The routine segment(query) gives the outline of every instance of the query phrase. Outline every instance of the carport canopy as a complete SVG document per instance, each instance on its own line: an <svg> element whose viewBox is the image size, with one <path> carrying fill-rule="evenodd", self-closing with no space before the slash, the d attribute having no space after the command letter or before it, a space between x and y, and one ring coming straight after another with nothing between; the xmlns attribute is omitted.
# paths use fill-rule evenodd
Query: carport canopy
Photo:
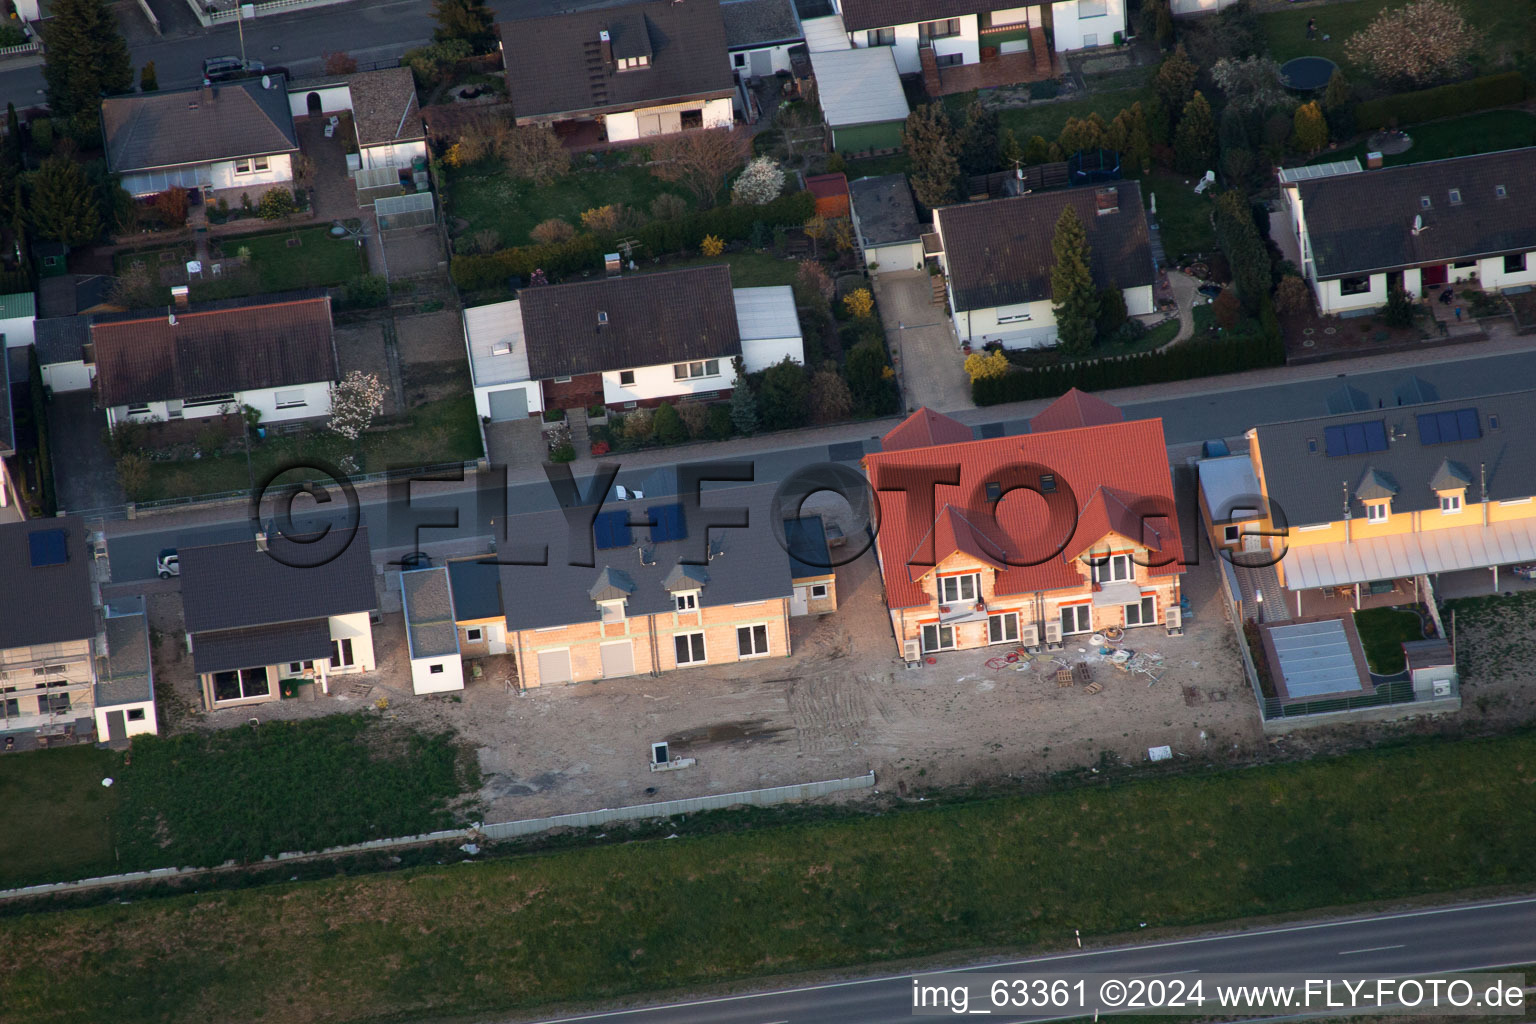
<svg viewBox="0 0 1536 1024"><path fill-rule="evenodd" d="M1519 519L1478 526L1459 527L1408 534L1289 547L1283 561L1286 588L1292 591L1392 579L1536 561L1536 519Z"/></svg>

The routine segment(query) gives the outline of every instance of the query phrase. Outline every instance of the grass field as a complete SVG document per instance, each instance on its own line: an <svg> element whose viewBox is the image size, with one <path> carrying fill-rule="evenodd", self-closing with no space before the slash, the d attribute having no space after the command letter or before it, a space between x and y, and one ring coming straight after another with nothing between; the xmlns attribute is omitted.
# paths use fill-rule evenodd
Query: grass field
<svg viewBox="0 0 1536 1024"><path fill-rule="evenodd" d="M258 481L281 466L303 461L303 457L321 455L334 461L347 451L355 449L361 474L402 467L416 467L477 459L483 454L472 394L429 402L410 410L394 429L367 433L357 445L343 448L337 436L312 433L274 436L253 445L248 468L246 452L237 448L220 455L149 463L149 483L140 501L224 493L250 487L253 474Z"/></svg>
<svg viewBox="0 0 1536 1024"><path fill-rule="evenodd" d="M0 888L43 881L78 878L112 872L114 863L109 824L118 806L121 787L102 787L102 779L116 775L119 758L114 752L87 745L7 755L0 762L0 801L6 824L0 827Z"/></svg>
<svg viewBox="0 0 1536 1024"><path fill-rule="evenodd" d="M325 226L236 236L223 236L219 240L225 255L233 258L241 247L251 250L248 269L217 280L207 277L190 285L190 297L194 302L250 295L338 285L368 272L365 254L353 239L333 239ZM193 256L190 244L176 247L117 253L114 262L119 275L137 261L142 262L153 277L165 262L181 266ZM163 301L169 302L169 287L164 289ZM299 245L288 245L290 240L297 238Z"/></svg>
<svg viewBox="0 0 1536 1024"><path fill-rule="evenodd" d="M1313 55L1327 57L1345 69L1347 75L1363 74L1344 54L1345 41L1370 23L1383 9L1404 7L1405 0L1353 0L1349 2L1280 8L1258 15L1271 57L1282 63L1299 56ZM1502 57L1519 55L1525 51L1529 39L1531 15L1529 5L1515 0L1459 0L1469 24L1484 32L1484 43L1478 49L1473 60L1483 70L1491 69ZM1309 18L1316 18L1319 39L1306 40L1306 25ZM1327 42L1320 38L1325 34L1331 37Z"/></svg>
<svg viewBox="0 0 1536 1024"><path fill-rule="evenodd" d="M665 191L683 195L681 190L658 179L642 166L621 165L614 167L574 170L544 188L510 176L498 167L483 165L452 172L445 191L450 216L467 220L469 233L490 228L498 233L502 247L531 244L530 230L546 219L561 218L579 229L581 212L608 204L622 204L648 216L652 201Z"/></svg>
<svg viewBox="0 0 1536 1024"><path fill-rule="evenodd" d="M1452 119L1411 126L1404 129L1414 141L1412 147L1404 153L1383 157L1383 164L1390 166L1525 147L1536 144L1536 116L1526 111L1504 109L1475 113ZM1329 151L1308 162L1320 163L1357 158L1363 163L1369 145L1363 141L1347 148Z"/></svg>
<svg viewBox="0 0 1536 1024"><path fill-rule="evenodd" d="M1153 94L1149 88L1131 88L1096 93L1082 99L1057 102L1038 102L1022 108L1005 109L999 112L1002 127L1012 130L1021 145L1026 145L1032 136L1040 134L1048 143L1057 139L1069 118L1083 118L1096 111L1107 121L1111 121L1123 109L1127 109L1136 102L1148 103Z"/></svg>
<svg viewBox="0 0 1536 1024"><path fill-rule="evenodd" d="M730 266L733 286L737 288L793 285L800 260L783 259L764 253L726 253L719 257L696 257L684 259L670 259L662 266L641 267L642 269L667 270L724 263Z"/></svg>
<svg viewBox="0 0 1536 1024"><path fill-rule="evenodd" d="M1354 612L1355 623L1368 664L1372 671L1380 675L1391 675L1404 671L1406 664L1401 642L1423 639L1423 631L1419 616L1414 612L1397 608L1371 608Z"/></svg>
<svg viewBox="0 0 1536 1024"><path fill-rule="evenodd" d="M427 831L462 824L466 817L449 806L462 793L478 790L478 771L448 734L428 736L392 726L367 713L171 737L137 738L129 765L115 752L84 747L9 755L0 762L0 795L9 821L26 821L27 828L0 828L0 888L32 882L66 880L109 872L171 866L207 865ZM117 781L109 790L99 784L108 775Z"/></svg>
<svg viewBox="0 0 1536 1024"><path fill-rule="evenodd" d="M1330 759L952 804L934 802L878 815L693 837L709 820L675 824L680 839L634 842L355 878L161 899L0 920L0 1001L12 1022L63 1020L109 991L116 1024L237 1019L359 1021L499 1013L561 1000L594 1001L731 980L968 949L1070 944L1075 927L1087 937L1221 920L1481 886L1528 884L1534 879L1536 732L1491 739L1413 743Z"/></svg>
<svg viewBox="0 0 1536 1024"><path fill-rule="evenodd" d="M1171 172L1155 172L1140 178L1144 204L1150 205L1152 195L1156 197L1158 222L1166 257L1176 263L1183 254L1210 253L1216 249L1216 240L1211 222L1212 200L1209 194L1194 194L1192 181L1187 182L1184 177Z"/></svg>

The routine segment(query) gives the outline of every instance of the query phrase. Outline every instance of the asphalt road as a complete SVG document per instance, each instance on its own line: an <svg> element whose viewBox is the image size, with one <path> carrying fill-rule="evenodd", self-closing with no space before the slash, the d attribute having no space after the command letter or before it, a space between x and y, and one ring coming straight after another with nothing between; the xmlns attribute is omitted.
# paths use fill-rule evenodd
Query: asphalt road
<svg viewBox="0 0 1536 1024"><path fill-rule="evenodd" d="M1536 963L1536 896L1284 926L1179 941L1159 942L980 964L942 973L961 976L1073 974L1181 974L1193 979L1194 973L1301 972L1340 974L1424 974ZM552 1018L539 1023L590 1021L612 1024L870 1024L916 1019L912 1013L912 973L607 1012ZM1015 1022L1049 1018L994 1014L987 1019Z"/></svg>

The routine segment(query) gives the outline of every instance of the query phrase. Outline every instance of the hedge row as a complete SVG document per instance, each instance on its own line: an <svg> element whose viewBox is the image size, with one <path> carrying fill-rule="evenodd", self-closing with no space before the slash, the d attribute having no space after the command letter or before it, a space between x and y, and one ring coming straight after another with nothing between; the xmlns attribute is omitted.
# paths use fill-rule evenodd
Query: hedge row
<svg viewBox="0 0 1536 1024"><path fill-rule="evenodd" d="M1355 106L1355 115L1358 127L1363 130L1385 129L1396 125L1413 124L1521 102L1527 98L1530 85L1520 72L1505 72L1420 91L1402 93L1378 99L1363 101Z"/></svg>
<svg viewBox="0 0 1536 1024"><path fill-rule="evenodd" d="M1017 370L1001 377L976 379L972 386L974 403L981 406L1059 396L1074 387L1088 392L1189 379L1281 365L1285 362L1284 347L1276 332L1268 336L1186 342L1164 350L1087 362L1071 363L1038 370Z"/></svg>
<svg viewBox="0 0 1536 1024"><path fill-rule="evenodd" d="M814 214L814 197L808 192L795 192L763 205L729 205L671 220L650 222L632 234L651 256L697 249L706 235L713 235L725 241L744 240L751 234L754 224L761 222L769 228L801 225ZM514 277L527 279L535 269L542 269L553 279L601 266L603 254L615 250L614 239L583 233L565 243L520 246L485 255L459 255L452 258L451 273L458 288L472 290L495 287Z"/></svg>

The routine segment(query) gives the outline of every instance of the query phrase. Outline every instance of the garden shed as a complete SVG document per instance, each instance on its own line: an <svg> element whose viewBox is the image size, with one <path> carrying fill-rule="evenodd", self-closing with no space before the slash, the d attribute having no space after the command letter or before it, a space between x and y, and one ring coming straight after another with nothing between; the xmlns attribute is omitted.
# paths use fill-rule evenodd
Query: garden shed
<svg viewBox="0 0 1536 1024"><path fill-rule="evenodd" d="M861 153L899 149L905 120L910 112L890 47L868 47L857 49L812 52L810 56L815 76L818 101L832 136L833 148L842 153Z"/></svg>

